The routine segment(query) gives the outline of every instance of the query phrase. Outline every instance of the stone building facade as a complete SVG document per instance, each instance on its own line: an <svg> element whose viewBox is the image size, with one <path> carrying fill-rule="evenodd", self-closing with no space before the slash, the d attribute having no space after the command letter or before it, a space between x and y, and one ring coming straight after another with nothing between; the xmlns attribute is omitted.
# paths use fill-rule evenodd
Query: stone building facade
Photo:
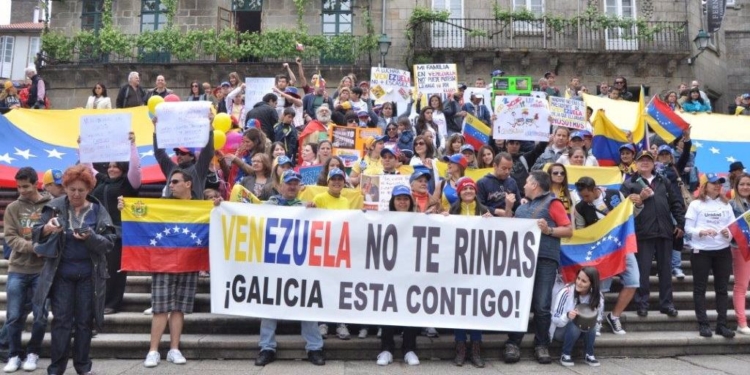
<svg viewBox="0 0 750 375"><path fill-rule="evenodd" d="M689 0L308 0L302 19L310 34L366 33L365 14L368 9L376 34L387 33L392 43L385 60L387 67L407 69L415 62L452 62L458 65L460 81L471 82L480 76L488 80L490 71L501 69L513 75L540 77L549 70L558 73L557 86L563 86L574 76L581 77L584 84L593 89L602 81L612 82L615 76L626 76L630 86L647 85L652 94L676 89L680 83L698 79L715 102L716 108L725 108L747 79L741 72L750 57L746 55L750 42L745 40L750 30L749 0L734 0L735 5L728 8L724 29L711 37L711 46L689 65L688 58L698 53L692 40L705 25L705 15L700 1ZM240 30L257 31L297 27L297 9L293 0L178 0L175 22L182 30L233 27ZM501 32L493 15L494 6L511 10L527 9L538 15L572 18L592 7L602 14L637 17L646 20L649 26L664 25L670 26L646 39L628 37L633 30L593 30L585 25L559 27L516 21L505 24ZM113 0L114 25L127 33L158 29L166 19L155 10L164 5L158 0ZM90 5L101 0L55 2L52 14L51 28L72 34L82 28L92 27L97 21ZM239 65L218 63L190 68L196 72L168 78L173 88L186 91L191 79L208 80L217 83ZM424 24L420 32L409 33L408 22L416 7L447 10L451 12L449 24ZM140 70L148 76L179 69L176 63L162 65L116 67L109 63L105 79L112 85L124 84L127 70ZM354 69L366 72L362 67L329 67L344 72ZM248 65L246 70L262 69L279 70L275 62L272 69ZM59 74L60 79L70 81L70 75ZM61 85L73 88L76 82ZM309 71L322 68L305 66ZM335 74L329 84L338 80Z"/></svg>

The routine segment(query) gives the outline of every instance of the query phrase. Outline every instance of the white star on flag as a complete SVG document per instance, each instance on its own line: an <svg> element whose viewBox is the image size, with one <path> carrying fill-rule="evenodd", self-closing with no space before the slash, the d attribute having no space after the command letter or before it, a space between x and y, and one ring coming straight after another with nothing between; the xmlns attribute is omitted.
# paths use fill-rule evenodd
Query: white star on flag
<svg viewBox="0 0 750 375"><path fill-rule="evenodd" d="M186 227L182 229L182 233L185 234L190 234L190 232L188 228Z"/></svg>
<svg viewBox="0 0 750 375"><path fill-rule="evenodd" d="M200 246L202 244L202 240L201 239L197 239L196 242L196 244Z"/></svg>
<svg viewBox="0 0 750 375"><path fill-rule="evenodd" d="M155 239L151 239L150 241L150 245L152 246L156 246L157 242Z"/></svg>
<svg viewBox="0 0 750 375"><path fill-rule="evenodd" d="M698 141L694 141L693 144L696 148L700 148L704 146L703 145L702 143Z"/></svg>
<svg viewBox="0 0 750 375"><path fill-rule="evenodd" d="M176 234L178 234L180 230L180 229L176 224L173 229L173 232Z"/></svg>
<svg viewBox="0 0 750 375"><path fill-rule="evenodd" d="M726 160L731 163L735 162L737 160L731 156L729 157L727 157Z"/></svg>
<svg viewBox="0 0 750 375"><path fill-rule="evenodd" d="M161 233L157 233L156 235L156 239L158 240L162 240L160 239L163 237Z"/></svg>
<svg viewBox="0 0 750 375"><path fill-rule="evenodd" d="M162 232L166 235L167 235L171 234L171 230L168 228L164 228L166 229Z"/></svg>
<svg viewBox="0 0 750 375"><path fill-rule="evenodd" d="M19 149L14 147L14 148L16 151L14 154L22 157L27 160L31 157L36 157L36 156L30 153L30 149L22 150Z"/></svg>
<svg viewBox="0 0 750 375"><path fill-rule="evenodd" d="M709 149L712 154L719 154L720 152L720 150L714 147L712 147Z"/></svg>
<svg viewBox="0 0 750 375"><path fill-rule="evenodd" d="M8 164L11 164L12 161L17 159L10 157L9 153L5 153L4 155L0 155L0 161L2 161Z"/></svg>
<svg viewBox="0 0 750 375"><path fill-rule="evenodd" d="M53 148L52 150L48 150L44 149L44 151L48 153L48 158L53 158L62 159L62 156L66 154L64 153L62 153Z"/></svg>
<svg viewBox="0 0 750 375"><path fill-rule="evenodd" d="M149 151L142 153L140 153L142 159L148 156L154 156L154 152L153 150L149 150Z"/></svg>
<svg viewBox="0 0 750 375"><path fill-rule="evenodd" d="M191 233L190 235L191 239L196 239L197 237L198 236L194 233Z"/></svg>

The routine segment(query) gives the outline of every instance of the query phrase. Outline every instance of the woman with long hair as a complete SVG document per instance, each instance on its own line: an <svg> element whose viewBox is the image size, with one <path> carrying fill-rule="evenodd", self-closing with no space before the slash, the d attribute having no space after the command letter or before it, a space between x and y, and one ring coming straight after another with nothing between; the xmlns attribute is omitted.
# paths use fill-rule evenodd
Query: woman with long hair
<svg viewBox="0 0 750 375"><path fill-rule="evenodd" d="M465 175L465 171L468 167L468 161L462 154L455 154L450 157L444 156L443 161L448 162L447 175L436 188L433 194L434 198L440 201L442 209L446 210L459 200L459 195L457 189L457 181Z"/></svg>
<svg viewBox="0 0 750 375"><path fill-rule="evenodd" d="M239 183L245 188L252 193L259 199L263 201L268 200L271 196L275 194L273 190L274 186L274 183L271 177L272 168L270 159L268 155L264 153L258 153L253 155L251 161L252 171L242 178Z"/></svg>
<svg viewBox="0 0 750 375"><path fill-rule="evenodd" d="M277 158L277 157L286 155L287 151L285 146L284 143L280 142L277 141L272 143L269 152L270 150L270 154L269 156L273 159Z"/></svg>
<svg viewBox="0 0 750 375"><path fill-rule="evenodd" d="M409 164L414 167L423 166L431 171L431 177L428 182L428 189L431 195L434 193L436 184L440 177L437 165L437 161L435 158L435 150L432 142L427 141L424 136L419 135L415 137L413 145L414 155Z"/></svg>
<svg viewBox="0 0 750 375"><path fill-rule="evenodd" d="M252 163L252 157L257 154L261 153L265 153L266 139L265 134L260 130L256 128L250 128L243 133L241 144L235 153L226 154L220 160L225 177L227 176L228 188L231 192L232 185L241 181L245 176L253 172Z"/></svg>
<svg viewBox="0 0 750 375"><path fill-rule="evenodd" d="M582 330L575 322L576 317L582 312L577 309L583 304L587 304L590 309L597 312L597 322L601 321L604 304L604 300L600 287L600 279L598 270L594 267L586 266L578 271L575 281L560 289L554 297L552 305L552 323L550 329L550 338L563 342L562 353L560 360L561 365L568 367L573 366L572 351L575 344L579 338L583 337L584 345L585 362L589 365L595 367L601 365L594 355L594 345L596 337L596 330L593 325L586 331Z"/></svg>
<svg viewBox="0 0 750 375"><path fill-rule="evenodd" d="M665 96L664 100L669 107L672 111L682 110L682 108L678 101L679 99L678 94L674 91L669 91Z"/></svg>
<svg viewBox="0 0 750 375"><path fill-rule="evenodd" d="M693 295L695 314L698 320L700 336L709 337L713 335L706 312L706 292L709 274L713 272L717 314L716 333L727 338L735 337L735 332L729 329L727 325L728 289L729 279L732 272L732 255L730 247L732 237L727 227L734 221L735 217L732 207L728 204L728 199L721 193L722 185L726 182L725 178L709 172L706 182L699 189L699 198L690 203L685 214L685 233L690 236L688 242L692 248L690 260L693 272Z"/></svg>
<svg viewBox="0 0 750 375"><path fill-rule="evenodd" d="M455 133L448 137L446 141L445 149L442 156L450 156L461 153L461 147L465 144L465 140L464 136L460 133Z"/></svg>
<svg viewBox="0 0 750 375"><path fill-rule="evenodd" d="M691 113L712 113L711 103L703 99L701 96L700 90L697 88L691 88L689 91L689 95L687 100L682 105L683 111Z"/></svg>
<svg viewBox="0 0 750 375"><path fill-rule="evenodd" d="M434 109L431 107L427 107L422 109L416 123L415 130L415 135L424 135L427 133L431 133L432 137L431 136L433 145L436 150L440 148L442 143L441 138L437 124L433 121Z"/></svg>
<svg viewBox="0 0 750 375"><path fill-rule="evenodd" d="M317 155L320 162L322 164L326 163L332 156L332 142L326 139L322 140L318 143L318 151ZM344 169L343 164L340 168Z"/></svg>
<svg viewBox="0 0 750 375"><path fill-rule="evenodd" d="M478 163L477 164L479 169L490 168L494 168L493 161L495 155L491 147L487 145L483 145L479 150L477 154L477 159Z"/></svg>
<svg viewBox="0 0 750 375"><path fill-rule="evenodd" d="M197 81L192 81L190 87L190 91L186 101L207 101L209 100L206 93L205 93L202 85Z"/></svg>
<svg viewBox="0 0 750 375"><path fill-rule="evenodd" d="M317 182L317 186L328 186L328 180L327 182L328 174L331 169L337 168L344 171L344 163L342 159L337 156L332 156L323 164L324 166L318 178ZM345 176L345 187L351 187L348 176Z"/></svg>
<svg viewBox="0 0 750 375"><path fill-rule="evenodd" d="M88 97L87 103L85 107L87 109L112 109L111 101L107 94L106 86L99 82L94 87L92 90L92 95Z"/></svg>
<svg viewBox="0 0 750 375"><path fill-rule="evenodd" d="M573 203L568 184L567 172L565 166L559 163L555 163L550 166L548 170L551 180L551 185L550 192L554 194L554 196L562 202L566 212L570 214Z"/></svg>
<svg viewBox="0 0 750 375"><path fill-rule="evenodd" d="M333 95L334 99L338 98L341 93L341 91L345 88L349 90L354 87L354 81L351 76L347 75L343 77L342 78Z"/></svg>
<svg viewBox="0 0 750 375"><path fill-rule="evenodd" d="M360 175L365 174L374 174L372 175L382 174L383 167L380 154L384 147L386 136L379 136L377 137L370 137L365 140L365 153L364 157L357 161L352 167L350 175L350 180L353 186L358 186L360 181Z"/></svg>
<svg viewBox="0 0 750 375"><path fill-rule="evenodd" d="M245 84L243 83L228 93L227 97L224 99L226 104L227 112L230 116L238 120L240 127L244 126L245 122L246 111L244 110L245 106L244 95Z"/></svg>
<svg viewBox="0 0 750 375"><path fill-rule="evenodd" d="M744 335L750 335L750 328L748 328L747 319L745 312L747 291L750 283L750 259L745 258L745 254L750 250L741 245L734 243L732 246L732 255L734 280L733 295L733 303L738 325L737 332ZM730 203L735 217L740 217L750 209L750 174L745 173L736 179L733 188L734 196Z"/></svg>
<svg viewBox="0 0 750 375"><path fill-rule="evenodd" d="M231 72L228 77L231 88L232 89L234 89L238 87L242 84L242 82L237 72Z"/></svg>

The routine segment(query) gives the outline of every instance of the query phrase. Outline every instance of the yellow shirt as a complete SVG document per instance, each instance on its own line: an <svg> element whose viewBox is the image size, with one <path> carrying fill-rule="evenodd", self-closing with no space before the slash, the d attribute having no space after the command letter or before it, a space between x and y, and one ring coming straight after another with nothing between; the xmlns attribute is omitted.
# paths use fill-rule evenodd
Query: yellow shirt
<svg viewBox="0 0 750 375"><path fill-rule="evenodd" d="M356 172L360 175L364 174L373 175L378 175L383 174L383 168L380 157L376 160L371 159L369 155L366 155L361 159L353 164L352 168L352 172Z"/></svg>
<svg viewBox="0 0 750 375"><path fill-rule="evenodd" d="M339 198L334 197L327 192L325 192L315 196L313 199L313 204L314 202L316 208L326 209L333 210L346 210L350 209L350 205L349 201L346 197L342 196L338 197Z"/></svg>
<svg viewBox="0 0 750 375"><path fill-rule="evenodd" d="M474 216L476 211L476 203L475 201L468 204L466 204L462 202L461 205L461 211L460 215L463 216Z"/></svg>

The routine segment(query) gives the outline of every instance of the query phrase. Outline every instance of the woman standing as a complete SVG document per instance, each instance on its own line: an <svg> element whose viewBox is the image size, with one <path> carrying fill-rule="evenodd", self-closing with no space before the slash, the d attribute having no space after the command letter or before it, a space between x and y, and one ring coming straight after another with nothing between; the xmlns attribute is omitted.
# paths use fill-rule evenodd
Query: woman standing
<svg viewBox="0 0 750 375"><path fill-rule="evenodd" d="M325 164L332 156L332 144L328 139L322 140L318 143L318 151L317 156L321 164ZM343 169L343 165L340 167L338 167Z"/></svg>
<svg viewBox="0 0 750 375"><path fill-rule="evenodd" d="M87 109L112 109L111 101L109 97L107 97L107 91L105 86L101 83L97 83L92 90L92 95L88 97L87 103L85 107Z"/></svg>
<svg viewBox="0 0 750 375"><path fill-rule="evenodd" d="M113 249L116 234L109 215L101 203L89 194L97 182L87 166L78 165L67 169L63 175L63 185L67 194L49 202L42 212L42 221L46 224L34 226L32 239L36 244L35 251L48 247L54 250L57 256L47 258L39 278L39 284L34 297L34 303L43 304L48 297L54 317L51 329L50 365L47 370L51 374L63 374L67 367L71 336L73 337L73 350L74 368L78 374L91 374L92 361L89 356L93 329L100 330L103 322L106 282L106 254Z"/></svg>
<svg viewBox="0 0 750 375"><path fill-rule="evenodd" d="M266 152L266 137L262 131L253 127L244 132L240 145L234 154L226 154L220 161L224 170L224 175L227 176L228 188L230 192L234 184L239 182L247 175L253 172L251 160L254 155Z"/></svg>
<svg viewBox="0 0 750 375"><path fill-rule="evenodd" d="M570 215L571 211L572 201L571 194L568 185L567 173L564 165L557 163L551 165L548 172L551 178L551 187L550 192L554 194L555 197L561 201L567 213Z"/></svg>
<svg viewBox="0 0 750 375"><path fill-rule="evenodd" d="M237 72L230 72L228 78L229 76L229 82L232 90L233 89L239 87L242 83L239 76Z"/></svg>
<svg viewBox="0 0 750 375"><path fill-rule="evenodd" d="M563 342L562 353L560 360L561 365L568 367L573 366L572 353L573 347L580 337L584 338L585 363L596 368L601 363L594 357L594 346L597 330L593 328L583 332L575 322L576 317L580 313L577 309L578 304L588 304L591 309L597 312L597 322L601 321L604 304L603 296L600 291L600 284L599 271L594 267L588 266L580 269L577 274L576 280L558 291L554 298L552 306L553 315L550 330L550 337L555 340Z"/></svg>
<svg viewBox="0 0 750 375"><path fill-rule="evenodd" d="M738 325L737 332L744 335L750 335L750 328L748 328L747 320L745 312L746 302L746 297L750 280L750 259L746 259L744 255L750 250L734 245L732 249L733 271L734 275L733 302ZM734 198L730 201L735 217L739 217L750 209L750 174L743 174L737 180L733 188L734 194Z"/></svg>
<svg viewBox="0 0 750 375"><path fill-rule="evenodd" d="M695 313L698 320L700 336L709 337L713 336L706 313L706 292L709 274L713 272L717 314L716 333L727 338L733 338L736 333L727 327L728 289L729 280L732 270L732 256L730 248L731 235L727 227L735 219L734 213L725 196L721 194L721 189L726 180L710 172L707 176L707 182L700 187L698 199L690 203L685 216L685 233L691 236L688 242L692 247L691 264L693 271L693 294Z"/></svg>
<svg viewBox="0 0 750 375"><path fill-rule="evenodd" d="M431 171L431 177L428 182L428 189L430 194L434 194L436 183L439 179L439 172L437 166L437 161L435 158L435 151L432 142L427 141L424 136L416 136L413 144L414 154L410 162L410 165L415 167L419 166L423 166Z"/></svg>
<svg viewBox="0 0 750 375"><path fill-rule="evenodd" d="M439 212L440 206L440 202L430 195L428 188L430 180L432 179L432 174L430 170L423 166L417 166L410 178L411 193L415 206L415 211L425 213L435 213Z"/></svg>
<svg viewBox="0 0 750 375"><path fill-rule="evenodd" d="M332 156L325 162L317 181L317 186L328 186L327 178L330 170L337 169L344 170L344 164L341 158L337 156ZM346 182L345 187L352 187L348 181L348 176L345 177Z"/></svg>
<svg viewBox="0 0 750 375"><path fill-rule="evenodd" d="M438 127L433 120L434 111L431 107L427 107L421 111L416 123L415 130L416 135L425 135L430 132L433 146L437 151L440 148L443 142L441 142L441 135L439 131Z"/></svg>
<svg viewBox="0 0 750 375"><path fill-rule="evenodd" d="M207 101L209 100L201 84L196 81L192 81L190 88L190 92L188 96L187 101Z"/></svg>
<svg viewBox="0 0 750 375"><path fill-rule="evenodd" d="M252 171L240 181L240 184L249 191L253 193L257 198L263 201L268 200L272 195L277 194L274 190L274 185L271 176L272 167L270 159L268 155L264 153L256 153L251 160L251 165Z"/></svg>
<svg viewBox="0 0 750 375"><path fill-rule="evenodd" d="M468 166L468 161L462 154L456 154L450 157L443 157L443 161L448 162L447 174L446 178L442 180L440 184L436 189L433 196L440 201L442 209L445 210L451 207L455 202L459 201L459 195L457 189L457 181L465 175L465 171Z"/></svg>
<svg viewBox="0 0 750 375"><path fill-rule="evenodd" d="M447 140L445 149L443 153L444 156L450 156L461 153L461 147L465 144L465 140L462 134L458 133L453 133Z"/></svg>
<svg viewBox="0 0 750 375"><path fill-rule="evenodd" d="M384 147L386 136L379 136L377 137L369 137L365 142L365 148L366 152L365 156L353 165L350 176L350 180L353 186L358 186L360 181L360 174L371 174L373 175L382 174L383 169L380 154Z"/></svg>
<svg viewBox="0 0 750 375"><path fill-rule="evenodd" d="M701 97L700 90L697 88L692 88L689 92L689 96L687 101L683 103L682 107L685 112L694 113L712 113L711 103L706 101Z"/></svg>
<svg viewBox="0 0 750 375"><path fill-rule="evenodd" d="M666 94L665 99L666 103L672 111L682 110L682 108L678 101L678 95L675 91L670 91Z"/></svg>
<svg viewBox="0 0 750 375"><path fill-rule="evenodd" d="M276 141L278 142L272 142L270 149L271 153L270 156L273 160L280 156L286 156L287 151L285 146L284 143Z"/></svg>

